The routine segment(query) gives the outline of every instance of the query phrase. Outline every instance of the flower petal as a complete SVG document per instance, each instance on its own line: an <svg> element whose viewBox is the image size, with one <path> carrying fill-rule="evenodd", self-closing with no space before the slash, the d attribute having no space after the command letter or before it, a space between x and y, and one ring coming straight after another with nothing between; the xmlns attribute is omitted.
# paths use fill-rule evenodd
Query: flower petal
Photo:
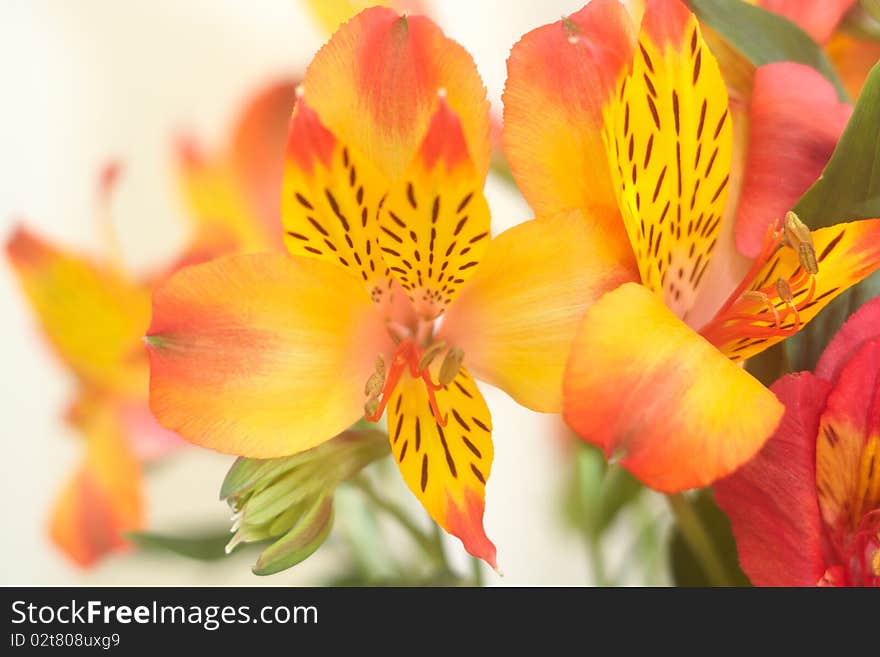
<svg viewBox="0 0 880 657"><path fill-rule="evenodd" d="M107 553L127 547L122 533L141 529L143 522L142 480L139 464L105 406L99 412L90 415L86 428L87 453L84 463L62 490L55 505L50 522L50 535L54 543L79 565L90 566Z"/></svg>
<svg viewBox="0 0 880 657"><path fill-rule="evenodd" d="M20 226L13 233L6 245L7 256L49 342L61 358L81 380L96 386L124 391L142 391L145 364L140 340L149 318L149 296L147 290L135 284L113 268L61 250Z"/></svg>
<svg viewBox="0 0 880 657"><path fill-rule="evenodd" d="M819 418L830 390L828 383L806 372L781 378L771 388L785 407L785 414L779 427L756 457L730 476L716 483L714 490L717 503L730 518L736 542L741 566L754 585L761 586L816 586L825 571L822 548L822 527L815 484L815 455Z"/></svg>
<svg viewBox="0 0 880 657"><path fill-rule="evenodd" d="M759 0L758 4L763 8L769 11L785 17L795 23L811 36L817 43L823 44L827 41L838 24L846 13L858 0Z"/></svg>
<svg viewBox="0 0 880 657"><path fill-rule="evenodd" d="M510 229L492 240L483 262L448 311L437 337L464 351L469 368L477 377L503 389L515 399L530 408L544 412L559 412L561 408L562 377L571 344L586 309L605 292L627 281L638 280L629 245L612 238L581 212L575 211L547 219L532 220Z"/></svg>
<svg viewBox="0 0 880 657"><path fill-rule="evenodd" d="M353 148L342 143L328 130L300 92L290 125L283 191L282 209L285 233L284 240L289 252L294 255L315 258L344 267L368 289L375 302L384 303L389 298L391 277L378 249L377 213L388 186L387 180Z"/></svg>
<svg viewBox="0 0 880 657"><path fill-rule="evenodd" d="M205 153L192 136L185 136L179 140L177 151L179 181L197 232L220 230L234 236L239 249L246 251L261 251L282 246L282 235L279 192L283 175L285 134L294 102L294 82L285 80L268 85L250 99L235 124L230 143L215 152Z"/></svg>
<svg viewBox="0 0 880 657"><path fill-rule="evenodd" d="M441 412L447 414L447 424L444 428L435 420L423 380L404 373L388 405L388 423L392 452L407 485L438 524L461 540L468 552L496 568L496 548L486 536L482 523L486 482L489 476L493 459L492 426L488 408L473 379L463 368L451 385L436 392L436 399Z"/></svg>
<svg viewBox="0 0 880 657"><path fill-rule="evenodd" d="M826 46L826 51L851 98L858 99L868 74L872 68L880 59L880 41L859 39L842 32L836 32Z"/></svg>
<svg viewBox="0 0 880 657"><path fill-rule="evenodd" d="M508 62L508 77L504 92L504 150L518 186L537 216L549 216L561 211L587 207L601 216L609 215L612 222L617 222L617 205L601 137L602 107L614 92L615 85L630 61L635 43L632 22L624 7L616 0L593 0L578 12L564 19L529 32L513 47Z"/></svg>
<svg viewBox="0 0 880 657"><path fill-rule="evenodd" d="M179 271L155 291L148 342L151 368L150 407L161 423L194 443L227 453L257 458L284 456L313 447L346 429L363 415L364 385L373 371L378 354L387 358L392 346L383 322L358 281L338 267L312 259L293 258L280 254L258 254L243 256L230 256Z"/></svg>
<svg viewBox="0 0 880 657"><path fill-rule="evenodd" d="M813 276L806 275L795 249L780 247L754 277L748 289L763 294L776 311L771 310L763 297L741 296L720 311L714 320L700 329L700 333L733 360L744 360L785 339L793 331L800 330L837 296L869 275L880 267L880 219L869 219L840 224L813 231L812 235L819 272ZM777 283L780 279L787 282L797 313L791 312L789 305L781 298Z"/></svg>
<svg viewBox="0 0 880 657"><path fill-rule="evenodd" d="M667 305L681 317L691 308L717 241L730 178L732 150L732 132L727 92L716 61L703 40L696 18L677 0L654 0L648 4L631 73L622 79L614 101L606 110L606 146L621 212L635 252L644 284L664 298Z"/></svg>
<svg viewBox="0 0 880 657"><path fill-rule="evenodd" d="M620 456L620 462L648 486L666 492L704 486L728 474L752 457L777 427L784 408L768 390L743 369L737 367L683 323L645 287L629 282L604 296L588 310L573 345L564 381L563 416L573 429L587 441L602 448L608 456Z"/></svg>
<svg viewBox="0 0 880 657"><path fill-rule="evenodd" d="M851 106L839 102L833 86L817 71L807 66L789 62L762 65L756 70L749 111L750 130L744 181L736 215L736 243L741 253L752 258L758 256L769 225L774 222L780 224L785 214L822 173L852 112Z"/></svg>
<svg viewBox="0 0 880 657"><path fill-rule="evenodd" d="M821 418L816 447L816 483L822 517L830 528L840 537L854 534L865 514L880 507L880 337L867 342L843 368L836 384L828 397L827 406Z"/></svg>
<svg viewBox="0 0 880 657"><path fill-rule="evenodd" d="M815 371L817 376L833 384L837 382L842 370L862 347L866 342L880 337L880 297L866 303L847 320L824 350L817 364Z"/></svg>
<svg viewBox="0 0 880 657"><path fill-rule="evenodd" d="M280 193L284 171L284 153L289 120L294 106L296 84L291 80L280 80L264 87L250 100L236 126L232 141L232 166L242 186L242 191L262 224L267 238L267 246L281 247L283 232L281 222Z"/></svg>
<svg viewBox="0 0 880 657"><path fill-rule="evenodd" d="M317 54L307 70L303 83L311 105L325 124L339 139L358 151L382 173L392 179L399 177L412 159L425 133L434 110L437 91L444 87L451 108L460 117L471 157L480 175L487 174L490 156L488 106L485 89L470 55L458 44L445 36L431 20L423 16L401 16L387 8L373 7L365 10L343 25Z"/></svg>
<svg viewBox="0 0 880 657"><path fill-rule="evenodd" d="M391 187L379 213L379 243L385 261L412 301L418 314L428 319L434 319L448 306L462 285L473 275L490 241L490 212L482 191L484 179L475 169L468 153L460 120L450 109L442 95L437 100L437 107L418 153L402 178Z"/></svg>

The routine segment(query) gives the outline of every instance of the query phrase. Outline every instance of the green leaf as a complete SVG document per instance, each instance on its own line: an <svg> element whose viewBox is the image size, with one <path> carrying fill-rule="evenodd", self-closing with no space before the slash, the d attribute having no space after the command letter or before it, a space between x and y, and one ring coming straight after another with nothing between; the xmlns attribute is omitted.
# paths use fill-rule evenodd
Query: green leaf
<svg viewBox="0 0 880 657"><path fill-rule="evenodd" d="M847 94L831 63L821 48L799 27L785 18L739 0L688 0L688 4L700 20L720 34L729 44L756 66L783 61L797 62L814 68L833 84L841 101L848 101Z"/></svg>
<svg viewBox="0 0 880 657"><path fill-rule="evenodd" d="M854 219L880 217L880 64L876 64L869 74L852 115L832 155L821 176L808 190L793 209L810 228L815 229Z"/></svg>
<svg viewBox="0 0 880 657"><path fill-rule="evenodd" d="M795 207L795 211L806 224L814 229L853 219L880 217L880 64L876 64L870 73L849 122L822 175L810 188ZM838 297L804 329L784 343L791 363L794 370L812 370L825 346L850 315L864 303L880 294L880 272L874 274Z"/></svg>
<svg viewBox="0 0 880 657"><path fill-rule="evenodd" d="M750 582L739 566L735 542L728 518L714 502L711 490L705 489L694 495L692 502L693 508L711 539L729 580L736 586L749 586ZM671 533L669 556L674 583L679 586L710 586L710 579L701 566L698 558L693 552L676 525Z"/></svg>
<svg viewBox="0 0 880 657"><path fill-rule="evenodd" d="M229 530L224 528L220 530L212 530L192 535L176 536L147 532L132 532L126 533L126 538L142 549L149 550L167 552L192 559L204 561L212 561L221 559L226 556L225 547L231 537Z"/></svg>

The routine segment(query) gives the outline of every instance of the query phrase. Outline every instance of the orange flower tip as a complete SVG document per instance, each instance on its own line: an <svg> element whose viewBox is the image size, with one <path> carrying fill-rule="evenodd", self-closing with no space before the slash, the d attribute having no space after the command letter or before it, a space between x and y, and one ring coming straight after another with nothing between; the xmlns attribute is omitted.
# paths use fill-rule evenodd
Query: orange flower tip
<svg viewBox="0 0 880 657"><path fill-rule="evenodd" d="M312 173L315 161L320 161L325 167L330 168L334 148L336 143L336 138L323 124L317 114L305 101L304 93L300 84L297 91L297 101L294 108L289 129L286 153L288 159L293 160L300 169L308 174Z"/></svg>
<svg viewBox="0 0 880 657"><path fill-rule="evenodd" d="M685 38L685 28L692 14L681 0L649 0L643 19L642 28L652 41L659 45L670 44L680 44Z"/></svg>
<svg viewBox="0 0 880 657"><path fill-rule="evenodd" d="M122 165L119 161L111 160L105 164L100 173L98 191L101 196L105 197L112 193L114 187L118 181L122 170Z"/></svg>
<svg viewBox="0 0 880 657"><path fill-rule="evenodd" d="M206 159L202 150L194 137L188 134L180 134L175 139L174 146L176 154L181 164L187 168L197 168L202 167Z"/></svg>
<svg viewBox="0 0 880 657"><path fill-rule="evenodd" d="M437 93L438 99L437 108L432 118L422 143L420 154L426 168L430 170L442 162L448 170L453 170L458 166L470 160L466 142L460 119L447 103L445 88L440 88Z"/></svg>
<svg viewBox="0 0 880 657"><path fill-rule="evenodd" d="M17 267L37 266L50 252L48 245L22 225L16 226L6 244L6 251L8 259Z"/></svg>
<svg viewBox="0 0 880 657"><path fill-rule="evenodd" d="M473 556L484 561L500 574L497 563L497 548L486 535L483 525L484 502L479 496L469 491L465 495L464 508L459 507L451 497L448 498L448 508L446 522L448 531L459 538L467 551Z"/></svg>

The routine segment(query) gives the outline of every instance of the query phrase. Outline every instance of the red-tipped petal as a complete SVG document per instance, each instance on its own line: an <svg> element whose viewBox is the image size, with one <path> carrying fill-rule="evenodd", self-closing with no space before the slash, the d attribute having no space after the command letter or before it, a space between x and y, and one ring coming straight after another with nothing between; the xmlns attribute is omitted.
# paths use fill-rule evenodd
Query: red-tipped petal
<svg viewBox="0 0 880 657"><path fill-rule="evenodd" d="M809 373L786 376L771 387L786 409L780 426L757 456L732 475L718 482L715 487L715 498L721 508L730 517L742 568L754 584L760 586L815 586L825 570L822 554L822 529L815 484L815 469L816 438L820 417L830 388L828 384Z"/></svg>
<svg viewBox="0 0 880 657"><path fill-rule="evenodd" d="M873 339L880 338L880 297L867 303L848 319L825 349L820 358L815 371L817 376L833 384L837 381L841 371L864 344Z"/></svg>

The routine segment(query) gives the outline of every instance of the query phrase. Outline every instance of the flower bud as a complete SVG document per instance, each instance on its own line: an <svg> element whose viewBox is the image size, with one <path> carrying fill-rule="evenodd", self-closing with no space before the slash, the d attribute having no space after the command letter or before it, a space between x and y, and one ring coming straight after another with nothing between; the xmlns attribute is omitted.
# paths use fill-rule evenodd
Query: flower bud
<svg viewBox="0 0 880 657"><path fill-rule="evenodd" d="M333 511L333 495L338 484L352 477L368 464L389 454L388 436L380 431L370 430L349 430L318 446L291 456L272 459L237 458L221 486L221 499L225 499L235 512L232 530L234 535L225 549L230 552L241 543L273 541L260 555L253 571L259 575L270 574L292 567L312 554L323 543L332 527Z"/></svg>

